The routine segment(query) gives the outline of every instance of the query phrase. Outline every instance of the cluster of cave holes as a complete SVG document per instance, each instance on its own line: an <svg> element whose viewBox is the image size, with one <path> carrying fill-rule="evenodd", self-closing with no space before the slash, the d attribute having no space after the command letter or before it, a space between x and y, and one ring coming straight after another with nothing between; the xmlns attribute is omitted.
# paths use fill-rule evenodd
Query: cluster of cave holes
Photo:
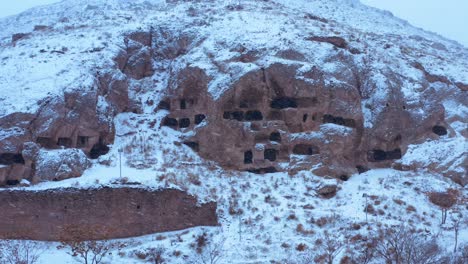
<svg viewBox="0 0 468 264"><path fill-rule="evenodd" d="M233 120L242 121L259 121L263 120L263 115L261 111L255 110L249 110L247 111L225 111L223 114L223 119Z"/></svg>
<svg viewBox="0 0 468 264"><path fill-rule="evenodd" d="M58 137L56 144L53 139L48 137L38 137L35 142L45 148L54 148L60 146L67 148L73 148L73 142L71 138L65 137ZM99 156L107 154L109 152L109 148L103 141L101 137L98 143L94 144L90 151L89 156L92 159L97 159ZM85 136L77 136L76 147L79 148L84 148L88 147L89 143L89 137Z"/></svg>
<svg viewBox="0 0 468 264"><path fill-rule="evenodd" d="M180 99L179 102L179 109L183 110L186 109L195 104L195 100L191 99ZM168 101L162 100L158 105L157 109L167 110L171 110L171 103Z"/></svg>
<svg viewBox="0 0 468 264"><path fill-rule="evenodd" d="M264 150L264 159L267 160L274 162L277 158L278 150L269 148ZM250 150L244 152L244 164L252 164L253 162L253 152Z"/></svg>
<svg viewBox="0 0 468 264"><path fill-rule="evenodd" d="M173 127L171 128L189 128L191 123L190 118L185 118L187 117L176 119L177 118L165 117L162 123L163 126ZM206 117L204 114L198 114L194 116L194 124L197 125L201 123Z"/></svg>
<svg viewBox="0 0 468 264"><path fill-rule="evenodd" d="M400 159L402 156L401 150L398 148L393 150L387 151L382 150L378 149L375 149L368 152L368 161L373 162L377 162L381 161L390 160Z"/></svg>

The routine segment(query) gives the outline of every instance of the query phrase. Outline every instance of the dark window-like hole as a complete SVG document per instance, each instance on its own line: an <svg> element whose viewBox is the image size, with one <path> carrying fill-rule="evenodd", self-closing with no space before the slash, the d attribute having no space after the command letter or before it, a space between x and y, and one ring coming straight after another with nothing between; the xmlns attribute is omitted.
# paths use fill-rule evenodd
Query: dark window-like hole
<svg viewBox="0 0 468 264"><path fill-rule="evenodd" d="M369 169L361 165L357 165L356 168L359 174L363 173L369 170Z"/></svg>
<svg viewBox="0 0 468 264"><path fill-rule="evenodd" d="M22 154L8 153L2 153L4 154L0 154L0 164L7 165L16 164L14 163L20 164L24 164L25 162L23 157Z"/></svg>
<svg viewBox="0 0 468 264"><path fill-rule="evenodd" d="M83 147L87 147L88 145L89 137L83 136L78 136L77 139L77 146L78 148Z"/></svg>
<svg viewBox="0 0 468 264"><path fill-rule="evenodd" d="M51 138L47 137L39 137L36 139L36 143L37 143L43 147L48 148L49 148L53 147L54 143L53 145L53 140Z"/></svg>
<svg viewBox="0 0 468 264"><path fill-rule="evenodd" d="M196 115L195 116L194 121L197 126L199 124L207 117L203 114L198 114Z"/></svg>
<svg viewBox="0 0 468 264"><path fill-rule="evenodd" d="M318 154L319 152L318 148L312 145L306 144L298 144L293 147L293 154L302 155L311 155Z"/></svg>
<svg viewBox="0 0 468 264"><path fill-rule="evenodd" d="M306 122L308 117L308 114L304 114L302 120L304 122Z"/></svg>
<svg viewBox="0 0 468 264"><path fill-rule="evenodd" d="M272 109L273 108L276 109L293 108L297 108L297 103L295 99L293 98L285 97L281 97L273 100L270 105Z"/></svg>
<svg viewBox="0 0 468 264"><path fill-rule="evenodd" d="M245 151L244 154L244 164L251 164L253 161L253 155L252 151L248 150L250 151Z"/></svg>
<svg viewBox="0 0 468 264"><path fill-rule="evenodd" d="M61 137L59 138L58 139L57 144L58 146L62 146L68 148L72 147L72 140L69 138Z"/></svg>
<svg viewBox="0 0 468 264"><path fill-rule="evenodd" d="M276 156L277 152L275 149L265 149L264 154L264 159L267 160L274 161L276 160Z"/></svg>
<svg viewBox="0 0 468 264"><path fill-rule="evenodd" d="M278 132L272 132L270 135L270 141L281 142L281 134Z"/></svg>
<svg viewBox="0 0 468 264"><path fill-rule="evenodd" d="M341 179L339 180L346 181L350 178L348 175L342 175L339 177Z"/></svg>
<svg viewBox="0 0 468 264"><path fill-rule="evenodd" d="M264 168L250 169L246 171L257 174L274 173L277 172L277 169L274 167L266 167Z"/></svg>
<svg viewBox="0 0 468 264"><path fill-rule="evenodd" d="M383 161L387 159L387 153L385 151L377 149L373 150L368 153L368 160L371 161Z"/></svg>
<svg viewBox="0 0 468 264"><path fill-rule="evenodd" d="M140 207L142 206L138 205L136 207L138 210L142 208Z"/></svg>
<svg viewBox="0 0 468 264"><path fill-rule="evenodd" d="M165 119L164 117L163 123L162 121L163 126L176 127L178 126L178 122L177 119L168 117L166 117Z"/></svg>
<svg viewBox="0 0 468 264"><path fill-rule="evenodd" d="M230 119L231 115L229 111L224 111L223 115L223 119Z"/></svg>
<svg viewBox="0 0 468 264"><path fill-rule="evenodd" d="M7 180L6 183L6 185L12 186L17 185L21 182L18 180Z"/></svg>
<svg viewBox="0 0 468 264"><path fill-rule="evenodd" d="M447 134L447 130L446 128L442 126L437 125L432 128L433 133L438 134L436 135L442 136Z"/></svg>
<svg viewBox="0 0 468 264"><path fill-rule="evenodd" d="M158 105L157 109L168 110L170 110L170 102L168 101L161 101Z"/></svg>
<svg viewBox="0 0 468 264"><path fill-rule="evenodd" d="M94 145L90 151L89 155L91 159L97 159L99 156L107 154L109 151L109 147L103 143L101 139L100 138L99 142Z"/></svg>
<svg viewBox="0 0 468 264"><path fill-rule="evenodd" d="M244 112L240 111L233 111L231 114L231 118L236 120L238 121L242 121L244 118Z"/></svg>
<svg viewBox="0 0 468 264"><path fill-rule="evenodd" d="M179 119L179 127L182 128L186 128L190 126L190 119L188 118L183 118Z"/></svg>
<svg viewBox="0 0 468 264"><path fill-rule="evenodd" d="M188 141L186 142L184 142L182 143L186 145L196 152L200 151L199 150L199 144L198 142Z"/></svg>
<svg viewBox="0 0 468 264"><path fill-rule="evenodd" d="M180 102L180 109L186 109L187 105L186 104L186 100L185 99L181 99Z"/></svg>
<svg viewBox="0 0 468 264"><path fill-rule="evenodd" d="M250 121L258 121L263 119L263 116L261 112L257 110L253 110L251 111L247 111L245 114L245 120Z"/></svg>
<svg viewBox="0 0 468 264"><path fill-rule="evenodd" d="M387 159L391 160L392 159L400 159L402 156L401 150L399 149L395 149L391 151L388 151L386 155L387 155Z"/></svg>
<svg viewBox="0 0 468 264"><path fill-rule="evenodd" d="M354 128L356 125L355 120L353 119L344 119L344 126L350 127Z"/></svg>

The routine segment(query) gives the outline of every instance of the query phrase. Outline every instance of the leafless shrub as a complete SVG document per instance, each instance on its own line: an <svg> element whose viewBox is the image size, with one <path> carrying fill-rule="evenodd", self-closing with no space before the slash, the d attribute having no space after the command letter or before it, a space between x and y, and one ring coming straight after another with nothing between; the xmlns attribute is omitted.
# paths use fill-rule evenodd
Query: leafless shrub
<svg viewBox="0 0 468 264"><path fill-rule="evenodd" d="M36 242L24 240L4 240L0 242L0 263L9 264L32 264L37 263L39 258L43 251L42 247Z"/></svg>
<svg viewBox="0 0 468 264"><path fill-rule="evenodd" d="M325 230L321 238L315 241L315 251L320 252L314 259L315 263L322 263L333 264L334 260L344 248L345 242L336 234L329 233L329 232Z"/></svg>
<svg viewBox="0 0 468 264"><path fill-rule="evenodd" d="M435 239L429 239L422 235L415 232L404 226L398 226L393 228L379 229L378 240L381 241L377 243L375 249L378 257L387 263L404 264L433 264L444 263L445 259L443 252L439 247Z"/></svg>
<svg viewBox="0 0 468 264"><path fill-rule="evenodd" d="M68 248L69 250L68 254L78 259L79 263L90 264L97 264L102 263L103 258L109 253L112 249L117 248L117 244L106 241L66 241L61 243L63 248Z"/></svg>
<svg viewBox="0 0 468 264"><path fill-rule="evenodd" d="M223 255L224 249L224 240L216 241L210 240L204 232L204 235L197 237L197 259L194 263L210 264L214 264L221 263L220 261Z"/></svg>
<svg viewBox="0 0 468 264"><path fill-rule="evenodd" d="M160 247L156 247L158 248L150 248L146 250L147 256L149 257L148 259L151 263L156 264L161 264L165 263L165 260L163 256L165 251L164 248Z"/></svg>

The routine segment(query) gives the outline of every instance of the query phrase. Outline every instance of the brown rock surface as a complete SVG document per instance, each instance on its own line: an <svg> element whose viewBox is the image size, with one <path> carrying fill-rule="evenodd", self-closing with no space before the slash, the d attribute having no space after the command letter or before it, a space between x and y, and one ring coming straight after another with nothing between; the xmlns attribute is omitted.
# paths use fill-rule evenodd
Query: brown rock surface
<svg viewBox="0 0 468 264"><path fill-rule="evenodd" d="M161 124L183 132L194 131L196 135L183 139L185 143L206 159L217 161L221 165L229 169L244 170L261 173L285 170L295 171L313 169L314 174L339 178L358 172L358 168L372 168L387 167L403 156L408 146L429 137L438 137L433 131L434 125L444 129L447 125L444 119L444 107L432 97L430 90L426 91L428 100L434 100L426 104L407 104L399 87L399 78L388 72L389 78L394 78L388 89L389 96L381 97L374 109L375 120L372 126L364 127L361 92L356 85L355 76L345 66L334 76L326 76L315 67L306 72L299 71L297 66L275 63L267 68L249 72L236 81L219 99L213 100L207 89L208 78L202 70L190 67L182 70L174 76L168 96L160 104L159 109L165 109L171 112ZM338 82L325 82L325 78L341 80ZM422 106L426 115L417 114ZM198 126L201 117L205 124Z"/></svg>
<svg viewBox="0 0 468 264"><path fill-rule="evenodd" d="M178 230L198 226L217 226L216 203L209 203L198 206L196 198L178 190L170 189L155 191L133 188L102 188L98 189L59 189L43 191L0 191L0 204L0 239L26 239L55 241L70 240L88 240L132 237L154 233Z"/></svg>

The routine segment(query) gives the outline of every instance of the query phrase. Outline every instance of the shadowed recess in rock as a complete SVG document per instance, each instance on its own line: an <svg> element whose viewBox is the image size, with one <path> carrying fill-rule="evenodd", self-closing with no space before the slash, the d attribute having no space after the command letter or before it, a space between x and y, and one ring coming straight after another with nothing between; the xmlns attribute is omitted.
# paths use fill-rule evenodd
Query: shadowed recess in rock
<svg viewBox="0 0 468 264"><path fill-rule="evenodd" d="M2 153L4 154L0 154L0 164L3 165L22 164L26 163L25 162L23 158L22 154L8 153Z"/></svg>
<svg viewBox="0 0 468 264"><path fill-rule="evenodd" d="M281 97L275 99L271 102L270 107L276 109L295 108L297 108L297 103L296 99L288 97Z"/></svg>
<svg viewBox="0 0 468 264"><path fill-rule="evenodd" d="M432 132L440 136L447 135L447 130L446 128L442 126L437 125L432 128Z"/></svg>
<svg viewBox="0 0 468 264"><path fill-rule="evenodd" d="M184 144L191 148L193 151L198 152L199 150L199 143L197 142L191 141L187 141L182 143Z"/></svg>
<svg viewBox="0 0 468 264"><path fill-rule="evenodd" d="M368 161L372 162L376 162L388 160L400 159L402 156L401 150L399 149L395 149L390 151L386 151L378 149L375 149L368 152Z"/></svg>
<svg viewBox="0 0 468 264"><path fill-rule="evenodd" d="M100 142L96 143L92 148L90 151L89 156L92 159L96 159L103 155L107 154L109 151L109 147L106 145L100 140Z"/></svg>
<svg viewBox="0 0 468 264"><path fill-rule="evenodd" d="M319 149L315 146L308 144L298 144L294 146L293 151L292 149L293 154L300 155L312 155L317 154L319 153Z"/></svg>
<svg viewBox="0 0 468 264"><path fill-rule="evenodd" d="M354 128L356 124L355 125L355 120L351 119L346 119L342 117L337 117L332 115L326 114L323 117L323 123L331 123L335 124L349 127Z"/></svg>

